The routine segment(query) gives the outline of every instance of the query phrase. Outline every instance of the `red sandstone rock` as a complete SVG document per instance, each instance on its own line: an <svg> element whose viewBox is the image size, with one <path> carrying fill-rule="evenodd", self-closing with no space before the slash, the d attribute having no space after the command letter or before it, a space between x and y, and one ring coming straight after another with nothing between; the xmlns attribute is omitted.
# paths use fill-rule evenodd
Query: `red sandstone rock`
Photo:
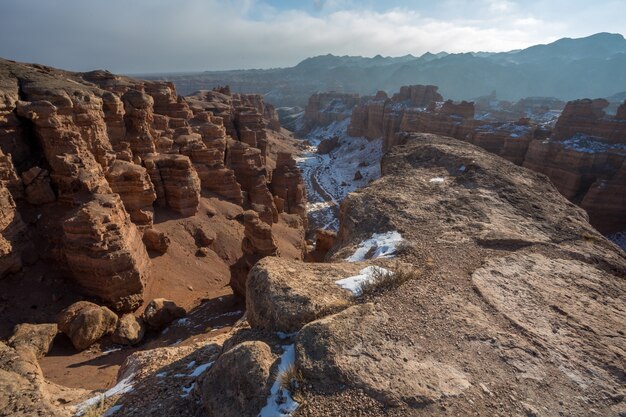
<svg viewBox="0 0 626 417"><path fill-rule="evenodd" d="M300 216L306 228L307 221L306 204L306 191L300 170L297 166L295 161L290 153L279 152L276 162L276 168L273 172L270 188L274 196L282 199L282 211L291 214L296 214Z"/></svg>
<svg viewBox="0 0 626 417"><path fill-rule="evenodd" d="M142 226L151 226L153 218L153 210L152 205L156 198L154 187L145 168L135 164L120 160L116 160L106 174L106 178L114 192L119 194L126 210L129 214L132 221L136 224Z"/></svg>
<svg viewBox="0 0 626 417"><path fill-rule="evenodd" d="M22 266L21 254L23 237L26 227L22 221L9 190L4 186L0 186L0 279L7 274L16 272L20 270Z"/></svg>
<svg viewBox="0 0 626 417"><path fill-rule="evenodd" d="M590 136L599 137L609 143L626 143L626 123L624 123L624 104L619 108L617 117L609 117L605 115L604 110L609 104L605 99L598 99L594 100L586 99L567 102L565 107L555 126L554 131L553 138L557 140L565 140L582 133Z"/></svg>
<svg viewBox="0 0 626 417"><path fill-rule="evenodd" d="M155 189L157 198L156 203L162 206L167 206L184 216L192 215L196 213L199 202L200 194L200 180L188 157L182 155L170 154L164 154L162 155L151 155L146 158L144 162L148 173Z"/></svg>
<svg viewBox="0 0 626 417"><path fill-rule="evenodd" d="M243 256L231 269L231 274L230 285L234 292L241 297L245 297L247 276L249 271L259 259L268 256L278 256L279 253L277 244L272 234L272 226L261 220L257 212L249 210L244 213L244 238L242 244Z"/></svg>
<svg viewBox="0 0 626 417"><path fill-rule="evenodd" d="M25 197L28 202L34 205L39 205L52 202L56 200L56 196L53 191L50 185L50 178L47 171L38 167L34 167L29 170L22 173L22 177L25 190Z"/></svg>
<svg viewBox="0 0 626 417"><path fill-rule="evenodd" d="M89 293L100 298L114 307L117 311L132 311L141 304L146 274L150 264L145 248L141 240L142 236L125 211L121 199L115 194L95 195L93 200L80 207L74 216L65 221L63 225L66 259L76 281Z"/></svg>

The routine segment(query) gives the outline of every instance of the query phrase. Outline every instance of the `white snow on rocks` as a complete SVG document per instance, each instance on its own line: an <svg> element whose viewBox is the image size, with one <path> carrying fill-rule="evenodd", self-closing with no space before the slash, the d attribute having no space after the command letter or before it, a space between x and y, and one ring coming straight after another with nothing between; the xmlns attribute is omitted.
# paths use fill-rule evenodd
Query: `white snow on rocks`
<svg viewBox="0 0 626 417"><path fill-rule="evenodd" d="M389 258L393 257L403 239L399 232L395 231L390 231L385 233L374 233L371 238L361 243L356 250L354 254L345 259L347 262L354 262L363 261L367 259L385 258Z"/></svg>
<svg viewBox="0 0 626 417"><path fill-rule="evenodd" d="M133 386L132 382L134 375L132 374L125 378L120 381L113 387L103 393L93 397L81 403L77 407L77 416L82 416L89 408L99 404L103 397L105 398L109 398L116 395L121 395L125 393L131 392L133 390Z"/></svg>
<svg viewBox="0 0 626 417"><path fill-rule="evenodd" d="M594 154L592 153L598 153L613 152L622 155L626 155L626 145L622 144L614 144L605 142L600 138L587 135L582 133L579 133L568 139L560 142L565 148L574 150L578 152Z"/></svg>
<svg viewBox="0 0 626 417"><path fill-rule="evenodd" d="M442 177L434 177L429 180L430 183L442 183L446 180Z"/></svg>
<svg viewBox="0 0 626 417"><path fill-rule="evenodd" d="M361 272L357 275L338 280L335 283L341 287L352 292L357 297L361 295L361 289L363 284L369 282L373 281L374 277L379 274L393 274L393 272L387 269L381 267L375 266L369 266L359 271Z"/></svg>
<svg viewBox="0 0 626 417"><path fill-rule="evenodd" d="M285 373L295 362L295 349L293 344L283 346L283 353L281 356L276 379L271 388L270 394L268 398L267 403L260 413L258 417L286 417L290 416L295 412L299 405L292 397L290 393L282 388L280 383L281 375Z"/></svg>
<svg viewBox="0 0 626 417"><path fill-rule="evenodd" d="M183 394L180 395L181 398L187 398L190 394L194 388L196 384L194 381L189 387L187 387L183 386L182 388Z"/></svg>
<svg viewBox="0 0 626 417"><path fill-rule="evenodd" d="M188 376L192 377L197 377L199 376L212 366L214 362L207 362L209 363L202 364L195 368L193 372Z"/></svg>

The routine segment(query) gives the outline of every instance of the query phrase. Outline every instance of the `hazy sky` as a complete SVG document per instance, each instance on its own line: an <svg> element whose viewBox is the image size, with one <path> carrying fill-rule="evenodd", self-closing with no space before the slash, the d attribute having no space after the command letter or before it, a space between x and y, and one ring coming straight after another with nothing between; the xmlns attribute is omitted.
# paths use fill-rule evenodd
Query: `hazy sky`
<svg viewBox="0 0 626 417"><path fill-rule="evenodd" d="M626 0L468 0L380 0L376 1L336 0L58 0L0 0L0 56L18 61L35 62L78 71L105 68L115 72L130 73L292 66L307 57L329 53L338 55L397 56L408 54L420 55L425 52L504 51L552 41L562 37L580 37L599 32L626 33Z"/></svg>

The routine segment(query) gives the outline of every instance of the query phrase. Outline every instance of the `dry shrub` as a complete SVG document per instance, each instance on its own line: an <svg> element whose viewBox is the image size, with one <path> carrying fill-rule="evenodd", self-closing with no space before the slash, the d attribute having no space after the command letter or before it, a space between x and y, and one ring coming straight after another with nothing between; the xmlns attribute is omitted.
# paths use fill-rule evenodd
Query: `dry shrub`
<svg viewBox="0 0 626 417"><path fill-rule="evenodd" d="M297 402L301 404L303 403L303 399L301 393L301 389L304 379L301 373L297 368L295 364L291 364L285 371L279 373L277 376L278 381L282 390L290 393L292 398Z"/></svg>
<svg viewBox="0 0 626 417"><path fill-rule="evenodd" d="M393 271L385 271L377 268L373 271L371 279L370 279L360 284L360 297L367 298L396 288L408 281L416 279L420 277L420 270L406 267L399 267L397 264Z"/></svg>

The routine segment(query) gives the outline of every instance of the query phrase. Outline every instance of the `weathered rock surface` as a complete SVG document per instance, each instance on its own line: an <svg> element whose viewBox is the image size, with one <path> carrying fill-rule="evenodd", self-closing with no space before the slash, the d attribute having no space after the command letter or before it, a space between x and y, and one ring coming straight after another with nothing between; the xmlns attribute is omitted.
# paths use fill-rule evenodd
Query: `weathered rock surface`
<svg viewBox="0 0 626 417"><path fill-rule="evenodd" d="M270 369L275 359L269 346L263 342L256 341L252 342L243 342L220 356L200 382L199 388L203 404L209 416L219 417L256 416L266 402L270 384Z"/></svg>
<svg viewBox="0 0 626 417"><path fill-rule="evenodd" d="M10 346L23 353L30 349L36 360L46 355L52 347L52 343L58 332L58 327L56 323L42 324L36 324L24 323L16 326L12 335L8 342Z"/></svg>
<svg viewBox="0 0 626 417"><path fill-rule="evenodd" d="M273 172L270 189L274 197L278 197L283 200L283 211L290 214L295 214L299 215L304 223L306 229L307 220L306 205L306 192L300 169L297 167L296 162L290 153L279 152L276 162L276 168Z"/></svg>
<svg viewBox="0 0 626 417"><path fill-rule="evenodd" d="M34 205L38 205L50 203L56 200L56 196L50 185L50 179L48 171L39 167L34 167L29 170L22 173L22 178L25 190L25 197L28 202Z"/></svg>
<svg viewBox="0 0 626 417"><path fill-rule="evenodd" d="M71 398L71 395L61 395L57 398L50 393L50 388L59 389L45 380L35 359L21 354L18 349L13 349L0 340L0 415L4 417L28 417L35 416L58 417L68 417L72 415L70 411L59 406L59 399Z"/></svg>
<svg viewBox="0 0 626 417"><path fill-rule="evenodd" d="M116 160L106 174L106 178L114 192L119 194L126 210L129 214L132 222L140 226L151 226L153 219L153 204L157 197L154 187L146 170L144 167L122 160Z"/></svg>
<svg viewBox="0 0 626 417"><path fill-rule="evenodd" d="M248 321L252 327L287 333L296 331L309 322L344 309L353 302L352 293L336 285L335 281L351 276L357 275L363 266L354 264L311 264L293 261L287 261L274 257L267 257L258 262L249 273L246 289L246 308Z"/></svg>
<svg viewBox="0 0 626 417"><path fill-rule="evenodd" d="M162 298L158 298L150 301L147 306L143 314L143 319L150 327L157 329L161 329L173 321L186 315L186 310L175 303L173 301Z"/></svg>
<svg viewBox="0 0 626 417"><path fill-rule="evenodd" d="M0 186L0 278L9 273L13 273L19 271L22 266L22 252L25 239L24 235L26 228L17 209L14 201L8 188L4 186Z"/></svg>
<svg viewBox="0 0 626 417"><path fill-rule="evenodd" d="M168 155L160 155L147 157L144 162L147 170L156 192L156 203L160 205L169 207L184 216L192 215L196 213L199 202L200 194L200 181L196 172L188 157L181 155L170 154Z"/></svg>
<svg viewBox="0 0 626 417"><path fill-rule="evenodd" d="M145 325L142 318L138 318L132 314L125 314L119 318L116 329L111 336L111 340L115 343L123 345L136 345L143 339L145 332Z"/></svg>
<svg viewBox="0 0 626 417"><path fill-rule="evenodd" d="M72 343L77 350L84 350L99 340L104 336L113 333L117 326L118 318L112 311L105 307L85 301L81 301L73 304L59 314L58 323L58 329L69 337Z"/></svg>
<svg viewBox="0 0 626 417"><path fill-rule="evenodd" d="M94 199L78 209L75 215L64 222L63 227L67 262L77 282L89 293L102 299L119 311L129 311L138 307L141 303L146 274L149 267L149 259L139 231L131 221L118 196L114 194L102 195L96 194Z"/></svg>
<svg viewBox="0 0 626 417"><path fill-rule="evenodd" d="M303 133L311 129L311 128L328 125L333 122L345 120L350 117L351 111L359 102L360 98L358 94L348 93L327 92L325 93L319 93L311 95L305 108L303 122Z"/></svg>
<svg viewBox="0 0 626 417"><path fill-rule="evenodd" d="M296 341L296 347L298 368L306 379L324 386L348 385L362 389L371 396L390 406L404 403L412 407L420 407L445 397L447 399L460 395L471 386L467 376L454 366L426 357L420 358L419 350L407 343L382 339L375 329L385 329L393 319L382 310L377 310L372 303L349 308L335 315L310 323L299 332Z"/></svg>

